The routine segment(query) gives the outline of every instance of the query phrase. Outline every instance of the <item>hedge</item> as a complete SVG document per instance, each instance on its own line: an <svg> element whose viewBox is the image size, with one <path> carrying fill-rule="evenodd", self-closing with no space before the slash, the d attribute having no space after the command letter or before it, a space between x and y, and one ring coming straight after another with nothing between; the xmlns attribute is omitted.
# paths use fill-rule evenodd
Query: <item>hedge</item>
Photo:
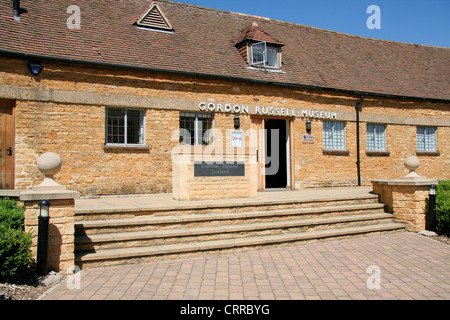
<svg viewBox="0 0 450 320"><path fill-rule="evenodd" d="M0 198L0 282L15 283L22 283L29 282L33 276L34 262L32 253L30 249L32 244L32 234L24 231L24 214L23 209L15 200L11 200L7 198Z"/></svg>
<svg viewBox="0 0 450 320"><path fill-rule="evenodd" d="M436 213L436 222L439 233L443 234L450 235L450 180L440 180L437 187L435 215Z"/></svg>

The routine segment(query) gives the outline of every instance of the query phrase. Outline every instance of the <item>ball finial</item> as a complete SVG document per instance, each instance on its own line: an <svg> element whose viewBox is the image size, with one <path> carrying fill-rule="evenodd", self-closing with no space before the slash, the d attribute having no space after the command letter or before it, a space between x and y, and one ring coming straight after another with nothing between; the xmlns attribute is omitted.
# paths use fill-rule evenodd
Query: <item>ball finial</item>
<svg viewBox="0 0 450 320"><path fill-rule="evenodd" d="M44 174L47 175L53 175L59 172L61 168L62 164L62 160L61 160L60 156L55 153L51 152L47 152L40 156L37 162L38 169Z"/></svg>
<svg viewBox="0 0 450 320"><path fill-rule="evenodd" d="M43 182L39 185L31 188L36 191L59 190L66 190L66 187L59 184L55 181L53 175L59 172L61 168L62 164L62 160L58 154L52 152L43 153L39 158L37 162L37 166L40 171L45 175Z"/></svg>
<svg viewBox="0 0 450 320"><path fill-rule="evenodd" d="M420 160L418 157L414 156L411 156L407 158L404 163L405 167L411 172L412 171L416 171L417 169L420 165Z"/></svg>

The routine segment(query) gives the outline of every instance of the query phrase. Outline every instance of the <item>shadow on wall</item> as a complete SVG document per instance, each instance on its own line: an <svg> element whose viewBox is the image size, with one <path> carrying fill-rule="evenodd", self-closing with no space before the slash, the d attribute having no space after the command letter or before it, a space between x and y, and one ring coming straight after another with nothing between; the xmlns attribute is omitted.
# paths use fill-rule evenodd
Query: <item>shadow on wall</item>
<svg viewBox="0 0 450 320"><path fill-rule="evenodd" d="M60 272L59 268L60 264L61 249L62 243L62 237L60 231L56 225L50 223L49 226L48 253L47 251L48 256L47 261L47 268L56 272Z"/></svg>

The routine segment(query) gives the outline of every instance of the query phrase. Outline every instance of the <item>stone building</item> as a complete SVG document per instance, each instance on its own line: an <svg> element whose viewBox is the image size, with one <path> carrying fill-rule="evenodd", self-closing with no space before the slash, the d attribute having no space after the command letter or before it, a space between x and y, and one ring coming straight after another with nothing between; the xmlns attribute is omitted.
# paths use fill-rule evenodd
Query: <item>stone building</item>
<svg viewBox="0 0 450 320"><path fill-rule="evenodd" d="M174 167L174 150L187 145L214 154L225 154L230 150L243 150L245 166L234 158L230 168L219 167L215 174L210 166L196 182L199 186L231 180L230 193L241 194L240 184L253 184L259 191L273 188L292 189L315 187L368 185L371 179L400 177L405 174L403 162L408 156L417 155L422 164L417 173L431 178L450 179L450 49L365 38L254 16L211 9L168 1L128 0L104 2L82 0L70 1L22 1L14 11L12 1L1 1L0 6L0 31L1 189L21 190L39 183L43 177L36 167L37 157L46 152L55 152L63 159L63 166L55 180L84 195L171 193L175 187L175 174L183 175ZM239 170L244 170L247 180L238 180ZM249 167L250 158L257 162Z"/></svg>

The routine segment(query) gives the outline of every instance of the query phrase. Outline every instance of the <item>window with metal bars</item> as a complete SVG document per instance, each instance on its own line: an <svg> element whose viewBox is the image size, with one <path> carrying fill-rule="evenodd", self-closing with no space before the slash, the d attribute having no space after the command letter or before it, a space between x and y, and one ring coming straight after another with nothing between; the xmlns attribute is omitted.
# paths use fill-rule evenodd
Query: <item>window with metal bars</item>
<svg viewBox="0 0 450 320"><path fill-rule="evenodd" d="M213 134L213 130L214 118L213 114L207 113L198 113L180 112L180 143L192 145L208 145L212 144L214 139Z"/></svg>
<svg viewBox="0 0 450 320"><path fill-rule="evenodd" d="M386 138L386 125L382 124L374 124L368 123L367 126L367 150L370 151L387 151Z"/></svg>
<svg viewBox="0 0 450 320"><path fill-rule="evenodd" d="M436 135L437 129L436 127L422 126L418 126L417 129L417 151L434 152L438 151L437 150L437 139Z"/></svg>
<svg viewBox="0 0 450 320"><path fill-rule="evenodd" d="M106 145L145 145L144 113L144 110L135 110L120 108L106 108Z"/></svg>
<svg viewBox="0 0 450 320"><path fill-rule="evenodd" d="M323 121L323 148L326 150L345 150L346 148L345 122L333 121Z"/></svg>

